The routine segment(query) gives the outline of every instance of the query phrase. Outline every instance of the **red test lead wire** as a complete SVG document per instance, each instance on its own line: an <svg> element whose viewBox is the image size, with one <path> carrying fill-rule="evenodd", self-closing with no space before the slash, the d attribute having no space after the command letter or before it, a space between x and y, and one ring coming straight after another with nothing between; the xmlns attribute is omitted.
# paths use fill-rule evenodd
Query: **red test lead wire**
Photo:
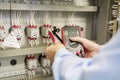
<svg viewBox="0 0 120 80"><path fill-rule="evenodd" d="M48 35L49 35L53 42L54 44L55 42L55 38L52 32L50 31L48 31Z"/></svg>

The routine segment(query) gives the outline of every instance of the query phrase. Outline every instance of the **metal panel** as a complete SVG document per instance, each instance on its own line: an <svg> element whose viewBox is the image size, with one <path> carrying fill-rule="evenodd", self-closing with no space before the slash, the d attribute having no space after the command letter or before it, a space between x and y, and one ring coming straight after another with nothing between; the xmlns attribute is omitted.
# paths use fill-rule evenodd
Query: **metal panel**
<svg viewBox="0 0 120 80"><path fill-rule="evenodd" d="M10 3L0 3L0 10L10 10Z"/></svg>
<svg viewBox="0 0 120 80"><path fill-rule="evenodd" d="M110 10L111 6L110 2L111 4L111 0L100 0L98 1L99 5L98 3L99 9L99 11L97 15L98 15L97 20L97 41L99 44L103 44L106 43L107 39L107 29L109 18Z"/></svg>
<svg viewBox="0 0 120 80"><path fill-rule="evenodd" d="M27 75L19 75L21 76L12 77L1 79L0 80L27 80L29 79L25 76ZM31 80L54 80L51 74L51 76L43 76L39 74L38 76L37 74L37 77Z"/></svg>
<svg viewBox="0 0 120 80"><path fill-rule="evenodd" d="M28 4L24 4L10 3L12 4L8 3L0 3L1 7L0 6L0 10L10 10L10 6L11 4L11 9L14 10L28 10L41 11L77 11L90 12L96 12L97 11L97 7L95 6L69 6L61 5L63 6L59 5L34 5L30 4L32 5Z"/></svg>
<svg viewBox="0 0 120 80"><path fill-rule="evenodd" d="M63 6L59 5L35 5L21 4L16 4L12 3L11 6L12 10L31 10L44 11L78 11L91 12L96 12L97 11L97 7L95 6L67 6L61 5Z"/></svg>
<svg viewBox="0 0 120 80"><path fill-rule="evenodd" d="M28 48L16 49L6 48L8 49L1 49L0 53L0 57L5 57L18 56L22 55L33 54L33 53L36 54L40 53L44 53L47 46L45 45L47 44L40 44L40 47L36 47L30 48L32 47Z"/></svg>

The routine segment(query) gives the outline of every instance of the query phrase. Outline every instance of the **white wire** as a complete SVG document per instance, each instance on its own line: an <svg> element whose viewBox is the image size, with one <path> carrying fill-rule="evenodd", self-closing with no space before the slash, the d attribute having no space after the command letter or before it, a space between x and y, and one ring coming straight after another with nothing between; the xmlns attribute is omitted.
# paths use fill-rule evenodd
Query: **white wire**
<svg viewBox="0 0 120 80"><path fill-rule="evenodd" d="M31 10L30 15L30 25L33 25L33 21L32 16L33 16L33 12Z"/></svg>
<svg viewBox="0 0 120 80"><path fill-rule="evenodd" d="M15 17L14 15L15 19L14 17L15 21L15 25L17 25L17 11L15 11Z"/></svg>
<svg viewBox="0 0 120 80"><path fill-rule="evenodd" d="M29 14L27 14L27 25L29 26L30 25Z"/></svg>
<svg viewBox="0 0 120 80"><path fill-rule="evenodd" d="M47 17L48 15L47 22L47 23L51 25L50 18L50 12L47 12Z"/></svg>
<svg viewBox="0 0 120 80"><path fill-rule="evenodd" d="M50 24L50 16L48 11L45 11L44 14L44 24Z"/></svg>
<svg viewBox="0 0 120 80"><path fill-rule="evenodd" d="M12 25L16 25L17 21L16 23L16 10L13 14L12 19Z"/></svg>
<svg viewBox="0 0 120 80"><path fill-rule="evenodd" d="M32 14L32 24L35 25L36 25L35 20L35 10Z"/></svg>
<svg viewBox="0 0 120 80"><path fill-rule="evenodd" d="M2 11L0 15L1 19L1 24L3 27L3 13Z"/></svg>
<svg viewBox="0 0 120 80"><path fill-rule="evenodd" d="M73 12L71 15L71 23L74 24L75 24L75 18L74 17L76 12Z"/></svg>
<svg viewBox="0 0 120 80"><path fill-rule="evenodd" d="M33 25L32 15L33 13L31 10L30 13L27 14L27 25Z"/></svg>
<svg viewBox="0 0 120 80"><path fill-rule="evenodd" d="M30 24L33 25L33 12L31 10L30 17Z"/></svg>
<svg viewBox="0 0 120 80"><path fill-rule="evenodd" d="M29 19L29 24L32 25L31 17L31 13L32 13L31 11L29 17L30 21Z"/></svg>
<svg viewBox="0 0 120 80"><path fill-rule="evenodd" d="M69 13L68 16L68 25L71 24L71 13Z"/></svg>
<svg viewBox="0 0 120 80"><path fill-rule="evenodd" d="M16 25L19 25L19 14L17 10L16 15Z"/></svg>
<svg viewBox="0 0 120 80"><path fill-rule="evenodd" d="M17 25L21 26L19 25L22 25L20 23L21 11L18 11L17 14Z"/></svg>
<svg viewBox="0 0 120 80"><path fill-rule="evenodd" d="M56 21L59 27L60 24L61 22L61 19L60 19L62 16L62 12L58 12L58 15L55 17L59 19ZM58 24L58 23L59 23L59 24Z"/></svg>
<svg viewBox="0 0 120 80"><path fill-rule="evenodd" d="M75 24L74 16L76 12L71 12L70 14L69 12L68 20L69 18L68 23L69 24Z"/></svg>

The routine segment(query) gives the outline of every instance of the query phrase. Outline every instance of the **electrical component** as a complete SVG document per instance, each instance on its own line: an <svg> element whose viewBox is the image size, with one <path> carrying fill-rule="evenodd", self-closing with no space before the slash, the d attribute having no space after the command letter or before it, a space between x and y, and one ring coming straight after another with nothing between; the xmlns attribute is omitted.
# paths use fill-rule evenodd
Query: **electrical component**
<svg viewBox="0 0 120 80"><path fill-rule="evenodd" d="M43 35L43 41L49 43L47 44L51 43L51 39L53 43L55 42L55 38L53 34L51 29L51 25L45 25L41 27L42 37Z"/></svg>
<svg viewBox="0 0 120 80"><path fill-rule="evenodd" d="M49 38L48 33L48 28L51 28L51 25L45 24L42 26L41 27L41 35L45 38Z"/></svg>
<svg viewBox="0 0 120 80"><path fill-rule="evenodd" d="M27 63L28 75L29 80L35 77L37 66L37 60L36 60L34 55L28 55L27 59Z"/></svg>
<svg viewBox="0 0 120 80"><path fill-rule="evenodd" d="M3 20L3 13L1 11L0 18L0 47L3 48L4 48L4 44L3 44L5 37L6 34L4 25Z"/></svg>
<svg viewBox="0 0 120 80"><path fill-rule="evenodd" d="M50 34L52 31L52 26L49 24L51 24L50 20L50 16L49 12L44 12L43 21L45 23L42 27L41 25L41 34L43 38L43 42L48 44L52 42L51 41L52 38L53 39L50 35ZM50 39L50 38L51 38L51 39Z"/></svg>
<svg viewBox="0 0 120 80"><path fill-rule="evenodd" d="M4 44L3 44L5 37L5 30L4 26L0 26L0 47L3 48L4 48Z"/></svg>
<svg viewBox="0 0 120 80"><path fill-rule="evenodd" d="M43 74L44 76L52 74L51 73L51 65L50 60L49 60L44 56L46 55L40 55L39 59L40 65L41 66L43 70Z"/></svg>
<svg viewBox="0 0 120 80"><path fill-rule="evenodd" d="M50 44L48 43L50 43L50 38L48 34L48 28L52 27L49 25L43 24L45 25L41 26L41 34L43 38L43 42L46 43Z"/></svg>
<svg viewBox="0 0 120 80"><path fill-rule="evenodd" d="M21 47L22 45L22 39L24 35L24 33L22 29L22 27L20 23L20 21L21 11L17 11L19 12L15 11L12 18L12 30L14 33Z"/></svg>
<svg viewBox="0 0 120 80"><path fill-rule="evenodd" d="M40 45L39 44L39 35L40 37L39 33L39 29L35 22L34 18L35 12L30 12L30 16L29 14L27 21L28 22L27 31L27 35L29 43L29 44L31 47L36 46Z"/></svg>

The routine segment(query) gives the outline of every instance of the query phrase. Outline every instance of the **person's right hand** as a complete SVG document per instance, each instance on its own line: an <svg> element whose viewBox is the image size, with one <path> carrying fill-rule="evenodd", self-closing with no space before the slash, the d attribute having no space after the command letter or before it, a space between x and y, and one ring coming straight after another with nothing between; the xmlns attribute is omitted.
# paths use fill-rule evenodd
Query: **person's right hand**
<svg viewBox="0 0 120 80"><path fill-rule="evenodd" d="M75 41L81 43L84 48L84 57L86 58L91 57L96 53L99 51L100 45L99 45L92 41L79 37L71 37L70 40Z"/></svg>
<svg viewBox="0 0 120 80"><path fill-rule="evenodd" d="M61 48L65 48L65 46L57 41L56 42L48 47L47 48L45 52L45 54L47 58L48 59L52 62L50 63L53 63L55 54L56 54L57 50Z"/></svg>

